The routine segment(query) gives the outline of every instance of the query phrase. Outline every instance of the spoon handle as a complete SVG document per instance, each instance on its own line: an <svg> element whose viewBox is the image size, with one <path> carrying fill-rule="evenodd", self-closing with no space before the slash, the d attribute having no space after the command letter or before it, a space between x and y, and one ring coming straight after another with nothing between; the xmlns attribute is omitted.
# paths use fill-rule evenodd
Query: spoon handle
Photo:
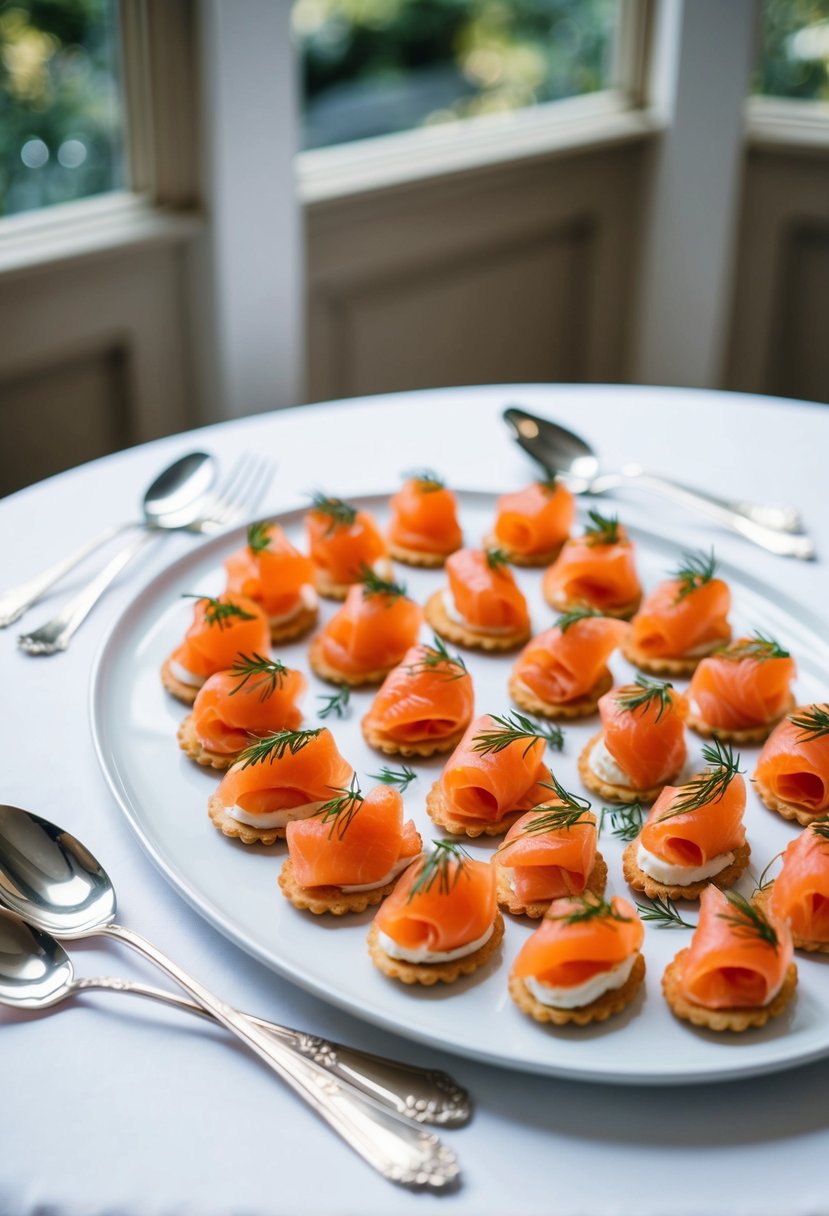
<svg viewBox="0 0 829 1216"><path fill-rule="evenodd" d="M385 1178L398 1184L418 1189L447 1190L458 1182L459 1172L455 1156L435 1135L380 1107L362 1093L341 1084L323 1067L291 1051L242 1014L216 997L138 934L120 925L110 924L95 931L126 943L163 970L204 1009L236 1036L266 1063L336 1131L347 1143Z"/></svg>
<svg viewBox="0 0 829 1216"><path fill-rule="evenodd" d="M468 1093L445 1071L420 1068L354 1049L307 1033L294 1030L250 1014L244 1014L249 1020L295 1052L321 1066L338 1081L351 1086L402 1116L419 1123L457 1127L467 1123L473 1111ZM128 980L104 977L80 978L72 982L72 991L95 990L117 991L146 997L214 1021L214 1016L202 1007L166 990Z"/></svg>

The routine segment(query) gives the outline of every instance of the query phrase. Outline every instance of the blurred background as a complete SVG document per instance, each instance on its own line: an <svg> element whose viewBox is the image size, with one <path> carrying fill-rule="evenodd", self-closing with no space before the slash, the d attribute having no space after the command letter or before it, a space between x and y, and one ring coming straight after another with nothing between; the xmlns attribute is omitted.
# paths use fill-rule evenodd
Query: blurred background
<svg viewBox="0 0 829 1216"><path fill-rule="evenodd" d="M420 0L1 0L0 10L0 493L127 445L213 420L323 399L452 384L598 381L706 386L829 401L829 0Z"/></svg>

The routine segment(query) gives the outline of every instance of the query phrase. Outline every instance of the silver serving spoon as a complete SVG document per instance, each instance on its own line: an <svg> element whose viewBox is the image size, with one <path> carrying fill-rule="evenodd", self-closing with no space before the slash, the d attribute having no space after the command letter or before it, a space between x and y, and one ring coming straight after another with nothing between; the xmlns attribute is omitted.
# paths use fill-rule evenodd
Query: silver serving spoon
<svg viewBox="0 0 829 1216"><path fill-rule="evenodd" d="M116 902L114 889L109 877L91 853L71 835L50 822L20 808L0 804L0 905L58 938L109 937L125 943L166 972L203 1009L235 1035L278 1074L301 1097L370 1164L390 1181L415 1188L446 1189L458 1183L459 1171L455 1156L437 1137L384 1108L350 1086L341 1084L323 1065L296 1054L241 1013L219 999L138 934L115 922Z"/></svg>
<svg viewBox="0 0 829 1216"><path fill-rule="evenodd" d="M621 487L636 486L659 494L698 511L775 554L809 560L815 557L814 545L808 536L800 532L802 522L795 508L759 505L719 498L648 472L637 464L627 464L619 471L601 472L595 452L583 438L557 423L531 414L518 407L512 406L505 409L503 416L517 443L551 476L555 475L575 494L598 495Z"/></svg>
<svg viewBox="0 0 829 1216"><path fill-rule="evenodd" d="M215 482L217 470L215 457L203 452L193 452L179 458L158 475L145 492L142 503L142 519L114 526L105 530L68 557L59 561L32 578L0 595L0 629L15 622L55 584L100 547L118 535L134 528L154 530L174 529L191 521L193 504L203 498Z"/></svg>

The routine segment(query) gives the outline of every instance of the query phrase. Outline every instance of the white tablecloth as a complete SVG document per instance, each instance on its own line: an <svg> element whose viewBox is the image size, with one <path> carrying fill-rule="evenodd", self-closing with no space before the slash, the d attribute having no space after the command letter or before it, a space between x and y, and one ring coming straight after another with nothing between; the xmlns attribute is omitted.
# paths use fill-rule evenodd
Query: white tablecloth
<svg viewBox="0 0 829 1216"><path fill-rule="evenodd" d="M812 1216L829 1211L829 1060L760 1080L669 1090L584 1085L507 1072L442 1055L359 1022L285 982L232 946L183 902L146 858L108 792L93 755L87 712L88 674L102 634L148 577L196 542L174 535L157 542L130 568L63 655L37 661L16 651L14 627L0 636L4 801L32 809L73 831L101 860L116 882L121 920L147 935L195 975L239 1007L377 1052L450 1069L469 1087L478 1105L470 1127L447 1135L462 1161L464 1185L451 1197L410 1196L379 1179L246 1053L222 1041L222 1032L144 1002L94 993L48 1015L0 1014L0 1213L257 1214L371 1216L436 1208L460 1214L696 1216L727 1212L732 1216ZM278 461L278 474L262 513L287 505L315 486L344 494L387 487L405 467L436 466L455 484L505 489L526 483L532 466L506 438L499 411L512 400L569 423L595 443L608 467L632 459L721 493L800 504L823 554L829 552L829 514L825 509L829 409L805 404L697 391L606 387L524 386L446 390L358 400L257 417L157 442L61 475L0 502L3 583L14 584L61 556L108 522L134 516L143 487L173 456L198 446L218 453L225 465L244 449L261 448ZM629 493L623 507L627 520L660 525L689 547L708 546L820 610L829 593L828 566L778 559L655 499ZM70 946L78 974L126 974L158 979L120 947L87 943ZM61 600L53 596L25 619L37 625Z"/></svg>

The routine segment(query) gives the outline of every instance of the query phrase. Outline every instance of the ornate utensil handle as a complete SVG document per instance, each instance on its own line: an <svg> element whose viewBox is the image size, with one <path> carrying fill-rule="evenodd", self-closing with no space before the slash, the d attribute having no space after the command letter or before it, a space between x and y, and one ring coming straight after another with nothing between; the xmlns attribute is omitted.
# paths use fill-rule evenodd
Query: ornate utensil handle
<svg viewBox="0 0 829 1216"><path fill-rule="evenodd" d="M419 1123L456 1127L467 1123L473 1111L468 1093L445 1071L424 1069L394 1061L288 1028L246 1013L249 1020L294 1051L326 1069L335 1080L351 1086L401 1115ZM72 991L95 990L117 991L147 997L214 1021L213 1015L200 1006L165 990L129 980L104 977L90 977L73 980Z"/></svg>
<svg viewBox="0 0 829 1216"><path fill-rule="evenodd" d="M138 934L120 925L112 924L95 931L124 942L161 968L204 1009L229 1030L266 1063L334 1129L354 1150L387 1179L398 1184L418 1189L446 1190L458 1182L459 1171L455 1156L436 1136L379 1107L362 1094L337 1082L325 1068L293 1052L267 1034L244 1015L216 997Z"/></svg>

